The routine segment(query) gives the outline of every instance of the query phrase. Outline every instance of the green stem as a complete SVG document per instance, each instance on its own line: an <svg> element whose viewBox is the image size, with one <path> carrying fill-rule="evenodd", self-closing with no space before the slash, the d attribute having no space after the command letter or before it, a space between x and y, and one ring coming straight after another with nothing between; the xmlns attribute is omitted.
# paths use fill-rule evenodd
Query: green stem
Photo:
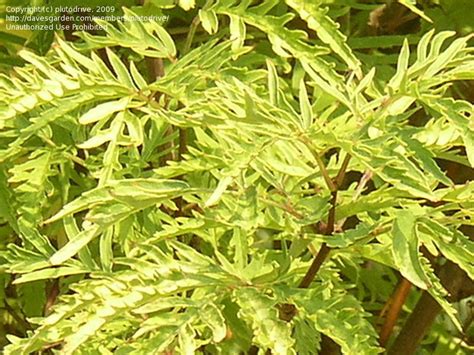
<svg viewBox="0 0 474 355"><path fill-rule="evenodd" d="M21 317L21 316L17 314L17 313L10 305L5 299L4 302L4 308L18 324L20 326L25 330L29 330L33 329L29 322Z"/></svg>
<svg viewBox="0 0 474 355"><path fill-rule="evenodd" d="M193 20L190 26L189 30L183 50L183 54L185 54L189 52L191 48L192 42L194 38L197 28L199 25L200 24L200 20L198 16L196 16Z"/></svg>
<svg viewBox="0 0 474 355"><path fill-rule="evenodd" d="M302 139L303 143L308 147L312 154L319 168L325 182L327 186L331 192L337 190L335 183L333 181L329 175L329 174L324 163L318 153L313 148L311 141L305 136L303 136Z"/></svg>
<svg viewBox="0 0 474 355"><path fill-rule="evenodd" d="M191 48L194 37L198 27L200 23L200 19L197 15L193 20L190 26L189 30L183 50L183 55L189 52ZM208 0L203 7L202 10L206 10L212 4L212 0Z"/></svg>

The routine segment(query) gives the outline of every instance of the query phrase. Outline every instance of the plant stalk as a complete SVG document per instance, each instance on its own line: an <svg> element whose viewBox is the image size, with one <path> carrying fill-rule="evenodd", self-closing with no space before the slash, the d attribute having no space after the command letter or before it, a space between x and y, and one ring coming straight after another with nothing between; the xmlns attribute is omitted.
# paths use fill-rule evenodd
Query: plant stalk
<svg viewBox="0 0 474 355"><path fill-rule="evenodd" d="M329 178L330 183L327 184L332 196L331 203L331 208L328 215L328 219L325 231L324 232L325 235L333 235L335 224L335 215L336 209L338 188L342 185L347 168L351 158L351 155L346 155L334 182ZM318 253L315 257L310 267L305 275L299 285L300 288L308 288L311 283L314 279L322 265L330 253L331 249L326 243L323 243ZM325 171L327 176L327 169L322 162L317 164L323 167L322 172ZM318 155L314 154L316 156L320 159Z"/></svg>
<svg viewBox="0 0 474 355"><path fill-rule="evenodd" d="M386 311L385 320L380 332L380 337L379 341L381 346L385 346L387 343L392 333L394 326L395 326L402 308L409 294L412 285L409 281L402 277L401 281L393 294L387 302L386 306L384 308Z"/></svg>

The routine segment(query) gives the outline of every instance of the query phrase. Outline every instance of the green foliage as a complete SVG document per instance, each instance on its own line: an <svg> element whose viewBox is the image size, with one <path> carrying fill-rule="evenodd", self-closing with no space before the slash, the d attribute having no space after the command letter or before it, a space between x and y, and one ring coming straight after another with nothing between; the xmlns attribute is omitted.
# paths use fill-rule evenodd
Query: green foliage
<svg viewBox="0 0 474 355"><path fill-rule="evenodd" d="M16 331L10 332L4 354L26 354L54 349L62 354L237 353L251 349L278 354L316 354L325 336L333 340L345 354L376 354L383 351L377 339L377 313L382 309L398 272L420 290L426 290L442 307L452 329L432 330L442 340L439 347L450 348L448 335L462 336L466 321L458 315L459 304L450 302L435 269L448 259L473 278L474 245L464 227L472 227L474 191L472 182L458 183L439 163L441 157L466 169L474 168L473 104L456 94L456 83L474 79L474 58L469 36L459 37L452 31L425 31L416 46L393 35L382 36L368 46L369 36L354 37L360 46L351 46L351 28L340 28L339 21L353 9L367 13L376 7L353 1L217 1L145 2L156 13L169 13L173 20L191 19L190 34L184 39L162 24L125 19L115 24L97 21L108 29L101 34L81 33L79 42L71 43L56 35L51 49L43 56L24 48L17 54L27 63L0 74L0 230L1 244L0 306L18 314ZM330 248L328 258L307 287L298 287L319 249ZM364 62L365 49L378 58L385 47L401 45L397 60ZM161 64L164 76L151 79L146 67ZM422 18L432 17L407 0L403 4ZM122 9L129 16L137 15L130 9ZM285 308L295 312L285 316Z"/></svg>

